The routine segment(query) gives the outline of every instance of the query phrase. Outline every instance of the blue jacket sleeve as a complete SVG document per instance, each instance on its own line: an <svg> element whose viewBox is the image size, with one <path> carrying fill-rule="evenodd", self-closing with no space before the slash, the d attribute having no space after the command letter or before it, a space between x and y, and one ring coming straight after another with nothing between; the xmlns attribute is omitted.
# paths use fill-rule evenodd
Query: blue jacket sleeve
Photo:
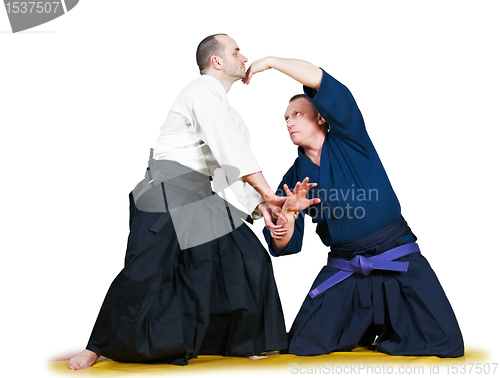
<svg viewBox="0 0 500 378"><path fill-rule="evenodd" d="M372 151L372 145L367 133L362 115L349 89L323 70L323 76L318 90L304 86L304 93L315 105L320 113L330 126L330 133L332 133L338 138L343 140L353 148L364 155L369 157Z"/></svg>

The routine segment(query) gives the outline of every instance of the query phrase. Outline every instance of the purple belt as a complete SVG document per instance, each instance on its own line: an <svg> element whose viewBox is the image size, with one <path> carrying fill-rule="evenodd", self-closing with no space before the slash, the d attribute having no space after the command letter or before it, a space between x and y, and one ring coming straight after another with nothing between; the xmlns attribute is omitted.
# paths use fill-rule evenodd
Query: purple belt
<svg viewBox="0 0 500 378"><path fill-rule="evenodd" d="M368 276L372 270L382 270L402 272L406 272L408 268L409 262L405 262L391 261L413 253L420 252L418 244L414 242L397 247L377 255L369 257L358 255L354 256L350 261L346 260L329 257L327 266L341 270L335 274L310 292L309 295L314 298L326 290L347 278L355 273Z"/></svg>

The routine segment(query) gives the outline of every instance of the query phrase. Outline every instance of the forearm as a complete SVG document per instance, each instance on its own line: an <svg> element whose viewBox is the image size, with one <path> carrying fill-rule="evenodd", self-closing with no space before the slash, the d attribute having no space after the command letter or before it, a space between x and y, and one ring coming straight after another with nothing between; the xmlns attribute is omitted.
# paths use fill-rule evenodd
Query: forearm
<svg viewBox="0 0 500 378"><path fill-rule="evenodd" d="M273 68L289 76L304 85L311 88L318 90L322 79L323 72L320 68L309 62L303 60L272 57L266 57L266 62L270 68Z"/></svg>
<svg viewBox="0 0 500 378"><path fill-rule="evenodd" d="M249 184L259 193L266 203L267 203L269 199L272 199L276 197L275 193L272 190L263 176L262 172L258 172L248 175L242 177L243 181L247 182Z"/></svg>
<svg viewBox="0 0 500 378"><path fill-rule="evenodd" d="M287 228L288 232L279 239L274 239L271 234L271 247L275 255L277 256L283 253L287 248L293 235L295 225L295 221L294 212L288 212L283 212L287 219L287 222L284 222L280 217L277 222L277 225L283 225Z"/></svg>

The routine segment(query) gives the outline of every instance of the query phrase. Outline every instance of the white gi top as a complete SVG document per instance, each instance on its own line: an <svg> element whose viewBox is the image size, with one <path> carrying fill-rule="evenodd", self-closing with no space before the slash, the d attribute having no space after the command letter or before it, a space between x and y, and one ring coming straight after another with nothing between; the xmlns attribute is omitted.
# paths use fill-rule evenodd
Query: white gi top
<svg viewBox="0 0 500 378"><path fill-rule="evenodd" d="M261 216L260 212L254 213L256 206L264 200L251 186L243 181L241 177L261 170L249 147L250 139L249 130L240 115L229 105L226 92L222 84L215 78L209 75L202 75L184 88L179 94L169 112L166 120L162 126L153 157L157 160L169 160L177 162L207 176L213 176L216 168L221 167L228 179L235 196L255 219Z"/></svg>

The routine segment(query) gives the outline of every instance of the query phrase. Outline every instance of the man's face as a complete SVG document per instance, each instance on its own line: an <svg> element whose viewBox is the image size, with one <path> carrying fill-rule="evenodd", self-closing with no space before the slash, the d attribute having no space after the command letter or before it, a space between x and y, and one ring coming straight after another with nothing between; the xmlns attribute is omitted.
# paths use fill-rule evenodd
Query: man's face
<svg viewBox="0 0 500 378"><path fill-rule="evenodd" d="M287 123L287 128L292 142L296 145L304 147L312 146L312 144L320 135L322 136L324 132L319 122L318 114L314 113L310 103L306 98L297 98L290 103L285 112L285 119Z"/></svg>
<svg viewBox="0 0 500 378"><path fill-rule="evenodd" d="M216 37L225 47L224 54L222 58L225 73L230 77L234 78L235 80L244 79L246 71L245 64L248 60L244 55L242 55L238 46L234 40L230 36L220 35Z"/></svg>

